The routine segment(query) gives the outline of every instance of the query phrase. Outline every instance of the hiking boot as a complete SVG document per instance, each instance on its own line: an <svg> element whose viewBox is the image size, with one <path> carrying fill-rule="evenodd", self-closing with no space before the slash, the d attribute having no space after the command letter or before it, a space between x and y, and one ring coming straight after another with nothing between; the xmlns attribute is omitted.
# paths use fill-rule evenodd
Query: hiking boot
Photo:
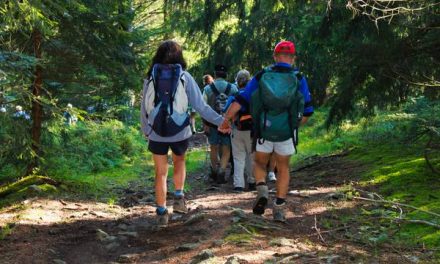
<svg viewBox="0 0 440 264"><path fill-rule="evenodd" d="M209 175L211 179L213 182L217 182L217 171L211 167L210 166L211 171L210 169L210 173Z"/></svg>
<svg viewBox="0 0 440 264"><path fill-rule="evenodd" d="M168 224L169 217L168 210L166 210L161 214L160 215L156 209L157 217L157 226L160 227L166 227Z"/></svg>
<svg viewBox="0 0 440 264"><path fill-rule="evenodd" d="M287 208L285 201L283 204L279 205L278 205L275 203L274 202L273 209L273 217L274 221L281 222L286 222L285 213L286 206Z"/></svg>
<svg viewBox="0 0 440 264"><path fill-rule="evenodd" d="M259 215L260 215L264 214L265 208L267 204L269 195L269 191L267 185L258 185L257 187L256 185L257 193L257 197L254 203L253 208L253 213Z"/></svg>
<svg viewBox="0 0 440 264"><path fill-rule="evenodd" d="M233 191L239 193L240 193L244 191L244 188L242 187L234 187Z"/></svg>
<svg viewBox="0 0 440 264"><path fill-rule="evenodd" d="M173 212L175 213L179 213L184 214L188 213L188 208L187 208L184 196L179 196L174 198L173 208Z"/></svg>
<svg viewBox="0 0 440 264"><path fill-rule="evenodd" d="M269 172L268 175L268 181L272 183L276 182L277 178L276 180L276 176L274 172Z"/></svg>
<svg viewBox="0 0 440 264"><path fill-rule="evenodd" d="M219 169L217 173L217 184L225 184L228 182L225 179L225 173L224 169L219 168Z"/></svg>

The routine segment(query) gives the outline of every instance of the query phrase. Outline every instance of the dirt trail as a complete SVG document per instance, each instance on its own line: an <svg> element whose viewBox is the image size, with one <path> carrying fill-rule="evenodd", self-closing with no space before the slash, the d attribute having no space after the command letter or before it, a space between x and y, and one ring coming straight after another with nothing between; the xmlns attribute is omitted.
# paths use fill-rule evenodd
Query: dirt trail
<svg viewBox="0 0 440 264"><path fill-rule="evenodd" d="M187 263L413 263L424 258L422 252L406 252L402 254L396 249L384 246L374 250L362 244L353 242L345 237L347 230L355 228L356 223L339 221L342 216L357 213L358 203L338 198L338 188L342 187L346 179L355 180L362 167L342 156L318 159L292 174L291 192L288 198L289 207L286 225L273 222L270 208L262 218L252 215L251 208L256 192L233 193L230 184L217 188L208 188L203 184L195 184L196 188L188 194L190 213L184 216L173 215L168 227L162 230L155 229L154 199L151 192L144 190L137 191L125 190L120 205L111 205L89 201L35 199L26 201L17 206L6 208L0 211L0 227L14 222L12 234L0 241L0 263ZM188 177L194 183L199 183L204 175L200 173Z"/></svg>

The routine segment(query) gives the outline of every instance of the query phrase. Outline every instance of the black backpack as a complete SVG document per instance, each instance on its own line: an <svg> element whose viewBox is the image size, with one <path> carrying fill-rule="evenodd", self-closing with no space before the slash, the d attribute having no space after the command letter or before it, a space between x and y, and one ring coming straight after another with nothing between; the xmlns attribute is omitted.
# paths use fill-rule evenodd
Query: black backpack
<svg viewBox="0 0 440 264"><path fill-rule="evenodd" d="M231 91L232 87L230 83L228 83L226 88L224 92L222 93L219 92L214 83L210 84L210 85L213 95L213 99L211 103L211 105L216 112L220 114L222 113L224 108L226 104Z"/></svg>

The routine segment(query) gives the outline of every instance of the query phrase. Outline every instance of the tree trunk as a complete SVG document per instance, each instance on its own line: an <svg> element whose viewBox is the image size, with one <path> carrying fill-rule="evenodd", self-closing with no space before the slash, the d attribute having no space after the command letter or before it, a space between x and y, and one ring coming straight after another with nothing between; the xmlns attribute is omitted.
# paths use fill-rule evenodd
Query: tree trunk
<svg viewBox="0 0 440 264"><path fill-rule="evenodd" d="M38 161L40 153L41 134L42 118L43 115L42 106L40 99L42 87L42 67L40 63L41 55L42 34L38 29L34 29L32 36L33 45L34 51L34 55L38 60L34 75L34 81L32 87L32 110L31 114L32 120L31 136L32 142L32 147L33 157L28 166L26 173L27 175L32 174L33 170L38 166Z"/></svg>
<svg viewBox="0 0 440 264"><path fill-rule="evenodd" d="M168 40L173 38L173 36L170 23L170 17L173 12L172 7L173 9L173 6L171 2L170 4L170 0L164 0L163 9L163 15L164 31L165 29L164 36L164 40Z"/></svg>

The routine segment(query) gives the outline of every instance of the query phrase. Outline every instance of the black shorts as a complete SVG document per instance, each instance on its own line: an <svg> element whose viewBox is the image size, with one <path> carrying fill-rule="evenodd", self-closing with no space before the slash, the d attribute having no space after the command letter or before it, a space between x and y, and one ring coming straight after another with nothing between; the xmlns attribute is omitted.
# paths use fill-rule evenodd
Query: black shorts
<svg viewBox="0 0 440 264"><path fill-rule="evenodd" d="M187 139L182 141L176 142L161 142L151 141L150 139L148 146L148 150L157 155L167 155L170 147L172 151L175 155L179 156L183 155L187 151L189 143L189 139Z"/></svg>

